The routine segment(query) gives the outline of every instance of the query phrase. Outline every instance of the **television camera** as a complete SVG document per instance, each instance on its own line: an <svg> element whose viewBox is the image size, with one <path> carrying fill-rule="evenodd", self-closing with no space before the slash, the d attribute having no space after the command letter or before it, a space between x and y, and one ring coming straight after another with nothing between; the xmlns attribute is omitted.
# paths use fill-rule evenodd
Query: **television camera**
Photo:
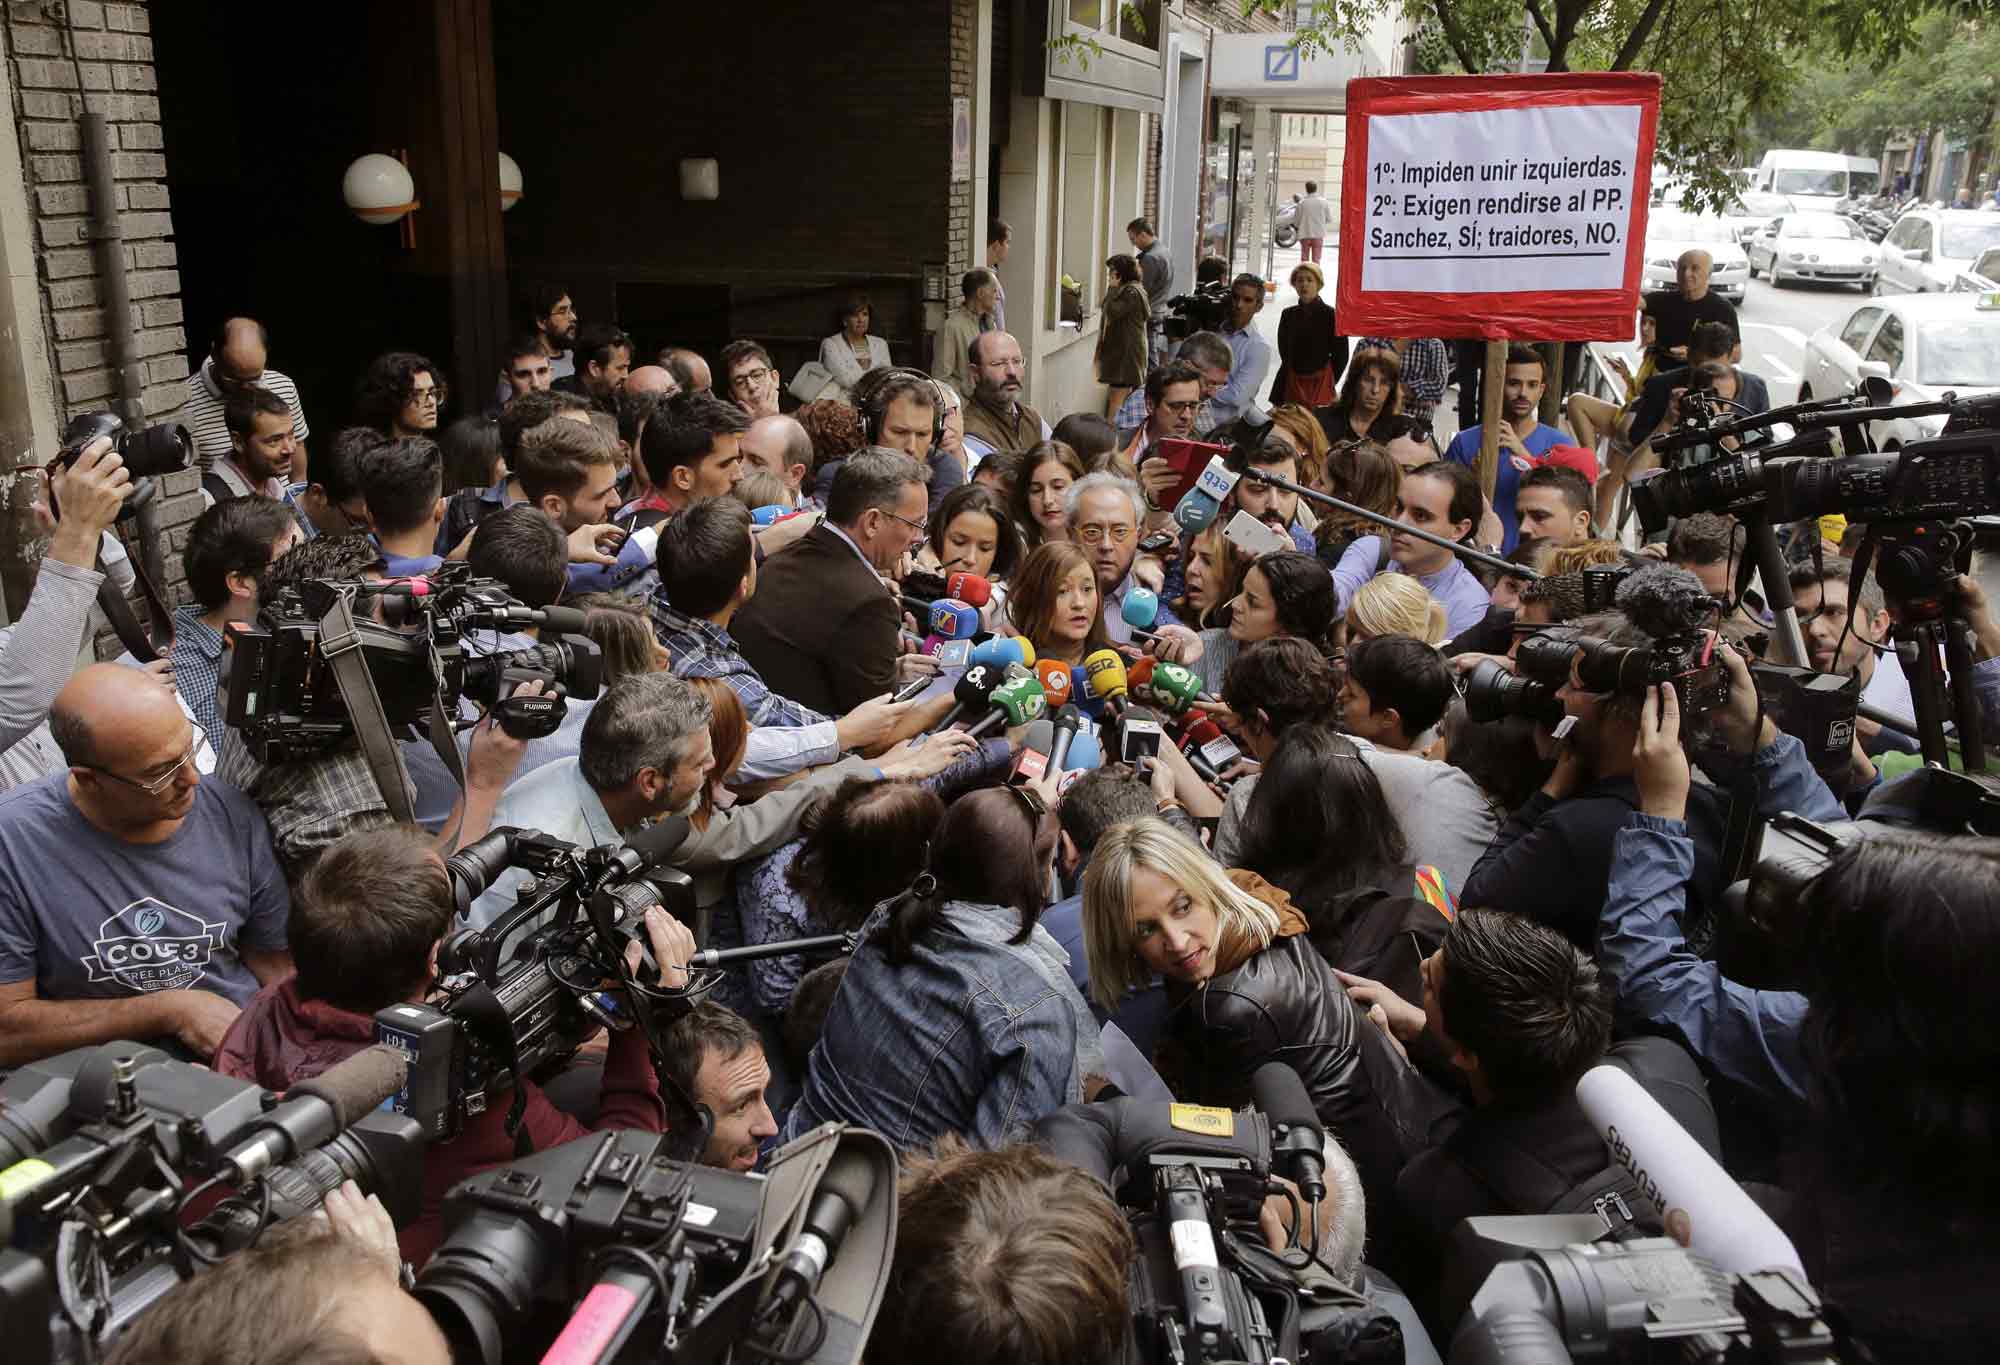
<svg viewBox="0 0 2000 1365"><path fill-rule="evenodd" d="M288 1091L282 1101L252 1082L230 1078L137 1043L116 1042L75 1050L18 1068L0 1087L0 1319L8 1325L9 1360L24 1365L96 1359L137 1316L173 1287L222 1256L254 1246L270 1225L313 1212L330 1190L349 1178L377 1196L400 1222L420 1214L423 1134L413 1120L378 1108L402 1084L402 1061L387 1049L370 1048ZM204 1200L213 1190L229 1192L212 1206Z"/></svg>
<svg viewBox="0 0 2000 1365"><path fill-rule="evenodd" d="M258 628L237 633L230 675L227 721L263 763L283 762L326 752L378 717L386 728L427 727L454 774L460 769L448 733L457 723L461 698L487 707L510 735L525 739L552 735L568 713L564 695L594 700L602 682L602 656L586 633L583 612L561 607L530 608L513 598L497 580L476 577L465 564L447 562L428 577L374 581L315 580L282 588L261 604ZM530 626L554 632L557 638L512 650L485 652L466 638L478 631L512 632ZM509 696L516 683L538 680L548 685L541 696ZM379 620L362 609L379 606Z"/></svg>

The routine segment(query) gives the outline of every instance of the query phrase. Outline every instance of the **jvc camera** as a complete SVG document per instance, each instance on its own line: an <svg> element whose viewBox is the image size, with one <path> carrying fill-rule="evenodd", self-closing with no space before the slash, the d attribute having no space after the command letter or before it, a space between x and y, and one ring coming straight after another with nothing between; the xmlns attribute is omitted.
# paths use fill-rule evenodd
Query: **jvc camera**
<svg viewBox="0 0 2000 1365"><path fill-rule="evenodd" d="M1164 305L1168 314L1163 324L1164 333L1170 340L1180 340L1197 331L1220 331L1227 320L1231 309L1231 285L1226 281L1212 281L1198 286L1189 293L1170 297Z"/></svg>
<svg viewBox="0 0 2000 1365"><path fill-rule="evenodd" d="M535 874L513 904L484 929L464 929L445 938L437 957L443 988L437 1003L389 1005L375 1014L377 1039L407 1056L407 1082L390 1107L412 1118L435 1141L456 1137L466 1121L517 1090L522 1078L541 1078L560 1068L601 1027L619 1031L646 1025L654 1006L670 1017L689 1008L707 988L696 981L684 992L667 992L620 980L625 944L644 941L642 913L655 903L689 923L695 914L692 882L684 872L657 864L685 834L685 821L642 848L621 844L584 849L533 831L503 827L451 856L446 867L461 915L507 867L521 867Z"/></svg>
<svg viewBox="0 0 2000 1365"><path fill-rule="evenodd" d="M495 580L474 577L466 564L446 563L426 579L377 582L316 580L284 588L262 604L258 628L235 635L227 720L261 762L272 763L312 756L336 747L354 733L353 717L321 638L327 614L344 598L353 616L356 643L390 728L423 725L434 711L454 718L461 697L489 708L509 734L526 739L553 734L568 712L563 696L594 700L602 682L601 652L584 631L583 613L565 608L529 609ZM490 654L467 647L466 636L474 631L517 631L527 625L562 632L552 641ZM535 697L511 697L514 684L537 679L562 691Z"/></svg>

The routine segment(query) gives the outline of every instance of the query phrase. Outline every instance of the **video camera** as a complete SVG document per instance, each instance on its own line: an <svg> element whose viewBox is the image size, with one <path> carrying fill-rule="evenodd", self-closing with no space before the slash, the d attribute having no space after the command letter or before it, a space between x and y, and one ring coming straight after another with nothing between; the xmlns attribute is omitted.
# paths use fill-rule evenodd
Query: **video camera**
<svg viewBox="0 0 2000 1365"><path fill-rule="evenodd" d="M376 1037L408 1059L407 1079L394 1098L392 1109L415 1120L428 1137L442 1141L457 1136L468 1117L485 1113L489 1104L513 1091L512 1132L526 1100L519 1081L559 1070L601 1026L618 1032L641 1026L656 1051L661 1029L712 989L713 975L692 977L686 990L670 991L637 979L625 966L625 946L636 939L645 950L640 972L657 971L643 927L643 912L656 903L687 923L695 916L691 878L662 862L686 836L686 822L673 819L627 843L584 848L532 831L503 827L453 854L445 864L461 917L503 871L517 866L534 874L513 904L483 929L465 928L446 937L437 954L442 987L437 1004L395 1004L376 1012Z"/></svg>
<svg viewBox="0 0 2000 1365"><path fill-rule="evenodd" d="M131 1321L177 1284L224 1255L253 1246L271 1224L311 1213L344 1179L378 1195L399 1223L420 1214L423 1134L412 1120L378 1108L402 1081L401 1061L384 1049L370 1048L288 1091L282 1102L253 1082L233 1079L136 1043L115 1041L28 1064L0 1083L0 1252L0 1320L10 1325L8 1360L22 1365L96 1359ZM209 1191L232 1185L245 1187L204 1212L199 1201ZM204 1214L191 1228L184 1221L190 1211Z"/></svg>
<svg viewBox="0 0 2000 1365"><path fill-rule="evenodd" d="M461 697L491 709L508 734L525 739L552 735L568 713L564 695L594 700L602 682L601 652L584 632L584 613L564 607L530 608L510 596L497 580L475 577L463 563L447 562L427 578L378 581L315 580L285 587L263 601L258 628L234 635L227 721L262 762L273 763L311 756L333 748L355 733L351 685L340 678L343 654L360 658L386 724L393 729L455 718ZM485 654L466 647L465 635L476 630L512 631L533 625L560 632L557 639L510 651ZM516 683L535 680L552 689L536 697L508 696ZM380 603L382 620L371 619L355 609L360 602Z"/></svg>
<svg viewBox="0 0 2000 1365"><path fill-rule="evenodd" d="M1401 1324L1359 1292L1328 1277L1310 1282L1300 1276L1316 1261L1318 1206L1325 1196L1323 1134L1302 1083L1287 1065L1274 1061L1252 1075L1253 1106L1238 1111L1125 1099L1069 1107L1037 1123L1034 1140L1052 1154L1100 1178L1126 1212L1139 1249L1130 1274L1131 1359L1142 1362L1403 1361ZM1294 1208L1293 1246L1283 1257L1264 1246L1257 1219L1266 1195L1289 1192L1271 1178L1275 1170L1293 1180L1306 1205Z"/></svg>
<svg viewBox="0 0 2000 1365"><path fill-rule="evenodd" d="M1177 342L1198 331L1221 331L1228 319L1232 305L1231 286L1227 280L1198 284L1190 293L1170 297L1164 304L1167 314L1162 326L1165 336Z"/></svg>
<svg viewBox="0 0 2000 1365"><path fill-rule="evenodd" d="M510 1360L594 1360L858 1362L888 1275L895 1225L895 1159L885 1140L868 1131L827 1124L772 1154L762 1175L739 1174L690 1164L669 1154L666 1136L628 1131L591 1135L456 1185L443 1204L445 1239L418 1277L416 1291L464 1365L497 1365ZM574 1309L552 1346L537 1314L539 1308Z"/></svg>

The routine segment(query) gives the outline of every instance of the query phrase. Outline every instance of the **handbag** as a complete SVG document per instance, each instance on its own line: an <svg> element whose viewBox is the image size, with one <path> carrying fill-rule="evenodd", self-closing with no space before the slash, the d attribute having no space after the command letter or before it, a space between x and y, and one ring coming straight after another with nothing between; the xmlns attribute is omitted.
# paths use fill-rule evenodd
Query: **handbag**
<svg viewBox="0 0 2000 1365"><path fill-rule="evenodd" d="M826 388L834 383L834 378L829 369L817 359L803 364L788 385L788 391L801 403L809 403L820 397Z"/></svg>

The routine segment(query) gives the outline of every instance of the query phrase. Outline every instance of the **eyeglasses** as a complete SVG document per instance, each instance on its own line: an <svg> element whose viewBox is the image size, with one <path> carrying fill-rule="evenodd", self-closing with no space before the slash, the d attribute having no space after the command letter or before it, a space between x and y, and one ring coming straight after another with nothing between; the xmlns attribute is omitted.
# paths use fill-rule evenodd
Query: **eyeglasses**
<svg viewBox="0 0 2000 1365"><path fill-rule="evenodd" d="M1201 399L1176 402L1165 402L1160 405L1166 411L1177 416L1193 412L1200 406Z"/></svg>
<svg viewBox="0 0 2000 1365"><path fill-rule="evenodd" d="M887 509L881 509L888 516L910 528L920 536L926 535L928 530L927 520L912 520Z"/></svg>
<svg viewBox="0 0 2000 1365"><path fill-rule="evenodd" d="M162 775L149 781L129 777L95 765L84 765L92 771L126 784L152 796L157 796L174 782L182 769L194 762L205 744L206 736L201 726L191 724L191 740L187 752Z"/></svg>
<svg viewBox="0 0 2000 1365"><path fill-rule="evenodd" d="M441 384L430 388L414 389L410 390L406 401L420 407L440 405L444 399L446 389Z"/></svg>
<svg viewBox="0 0 2000 1365"><path fill-rule="evenodd" d="M739 373L731 378L731 387L738 390L755 387L761 384L774 373L769 367L759 367Z"/></svg>
<svg viewBox="0 0 2000 1365"><path fill-rule="evenodd" d="M1136 529L1128 524L1108 527L1091 524L1076 528L1076 536L1083 544L1094 545L1102 544L1108 537L1113 545L1124 545L1133 535Z"/></svg>

